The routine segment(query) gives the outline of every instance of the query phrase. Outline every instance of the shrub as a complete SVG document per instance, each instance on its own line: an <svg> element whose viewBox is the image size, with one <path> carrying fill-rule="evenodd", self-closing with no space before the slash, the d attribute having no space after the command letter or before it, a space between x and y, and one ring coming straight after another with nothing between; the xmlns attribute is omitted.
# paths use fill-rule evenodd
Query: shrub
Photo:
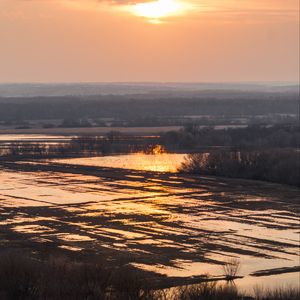
<svg viewBox="0 0 300 300"><path fill-rule="evenodd" d="M257 151L238 151L234 152L218 150L209 153L195 154L190 154L182 165L179 171L203 175L222 176L227 177L260 180L300 186L300 151L293 149L269 149L271 150Z"/></svg>
<svg viewBox="0 0 300 300"><path fill-rule="evenodd" d="M240 262L239 260L235 258L231 258L226 262L225 263L222 267L223 269L223 273L226 279L230 281L234 279L238 274L238 273L240 270Z"/></svg>

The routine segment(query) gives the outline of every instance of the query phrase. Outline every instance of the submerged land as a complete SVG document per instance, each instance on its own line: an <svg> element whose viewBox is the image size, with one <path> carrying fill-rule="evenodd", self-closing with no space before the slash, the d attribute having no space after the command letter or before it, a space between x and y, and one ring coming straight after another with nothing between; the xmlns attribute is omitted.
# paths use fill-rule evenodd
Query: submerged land
<svg viewBox="0 0 300 300"><path fill-rule="evenodd" d="M0 100L1 123L0 137L0 267L13 277L12 266L21 265L18 275L25 271L45 280L32 283L36 290L35 298L25 276L21 277L27 287L20 291L17 298L9 292L17 287L4 279L0 285L0 292L8 299L103 299L192 299L192 293L198 299L242 299L247 296L257 299L296 299L299 295L299 114L298 87L247 87L247 91L240 89L199 90L176 87L153 90L139 87L139 94L120 87L118 95L43 95L39 89L27 90L7 87ZM59 285L51 280L45 268L57 273L64 268L66 284L53 294L52 288ZM252 290L258 285L275 290L289 284L292 290L286 291L262 293L260 298ZM238 272L229 278L224 272L224 266L231 264L233 258L239 263ZM66 288L78 282L86 288L80 290ZM203 297L204 283L211 296ZM60 93L66 93L65 87L60 87ZM121 276L128 273L127 281Z"/></svg>
<svg viewBox="0 0 300 300"><path fill-rule="evenodd" d="M113 267L120 265L132 267L142 273L151 283L151 288L162 288L202 282L206 278L224 280L222 266L229 257L239 257L242 267L240 275L245 278L236 280L237 286L249 289L257 283L263 283L272 288L285 280L297 286L299 275L298 257L299 253L298 235L299 227L299 189L291 187L254 181L191 176L167 173L95 167L54 163L47 164L22 162L1 164L1 215L0 228L2 249L12 249L34 253L35 257L46 259L50 257L67 257L76 261L101 261L103 265Z"/></svg>

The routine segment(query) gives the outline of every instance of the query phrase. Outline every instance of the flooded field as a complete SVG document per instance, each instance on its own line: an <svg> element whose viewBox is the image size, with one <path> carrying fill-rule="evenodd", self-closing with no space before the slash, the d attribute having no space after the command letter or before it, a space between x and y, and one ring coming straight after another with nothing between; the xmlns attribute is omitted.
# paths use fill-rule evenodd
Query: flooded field
<svg viewBox="0 0 300 300"><path fill-rule="evenodd" d="M235 281L238 287L249 291L256 284L272 287L281 284L297 285L299 281L299 189L281 185L251 181L191 176L167 172L174 171L184 155L169 156L169 162L164 155L153 157L129 155L125 156L60 160L44 163L23 162L19 163L2 163L0 169L0 247L29 249L39 252L67 253L75 256L98 256L113 263L127 263L150 274L162 287L196 283L206 274L214 278L224 279L222 264L232 257L238 258L241 263L240 275L244 277ZM156 167L149 167L155 158Z"/></svg>

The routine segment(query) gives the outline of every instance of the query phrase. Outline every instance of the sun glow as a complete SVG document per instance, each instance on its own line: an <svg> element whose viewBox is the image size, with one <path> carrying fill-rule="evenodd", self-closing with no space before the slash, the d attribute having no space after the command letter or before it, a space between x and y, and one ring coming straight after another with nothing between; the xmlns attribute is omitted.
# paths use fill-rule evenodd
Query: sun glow
<svg viewBox="0 0 300 300"><path fill-rule="evenodd" d="M157 0L155 1L140 3L134 5L130 7L131 12L138 16L153 20L157 20L168 17L172 16L179 15L185 12L187 8L187 4L183 3L183 1L177 0Z"/></svg>

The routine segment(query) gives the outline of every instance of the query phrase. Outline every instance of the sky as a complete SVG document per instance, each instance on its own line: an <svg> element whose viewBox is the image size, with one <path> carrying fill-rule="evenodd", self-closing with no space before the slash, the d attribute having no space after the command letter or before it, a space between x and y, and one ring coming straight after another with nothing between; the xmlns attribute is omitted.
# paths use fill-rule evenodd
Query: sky
<svg viewBox="0 0 300 300"><path fill-rule="evenodd" d="M299 0L141 0L0 0L0 82L183 82L294 82L299 80Z"/></svg>

